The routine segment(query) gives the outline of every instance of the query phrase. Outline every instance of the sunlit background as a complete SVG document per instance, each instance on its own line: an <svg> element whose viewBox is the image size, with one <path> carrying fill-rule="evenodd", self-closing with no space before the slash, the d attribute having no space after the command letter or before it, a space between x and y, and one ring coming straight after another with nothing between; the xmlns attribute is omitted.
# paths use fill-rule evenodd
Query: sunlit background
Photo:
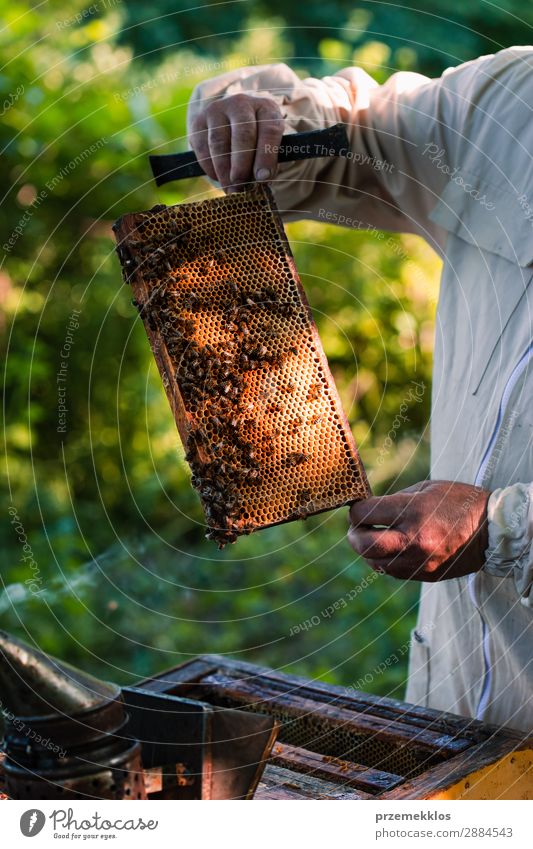
<svg viewBox="0 0 533 849"><path fill-rule="evenodd" d="M444 68L509 45L530 42L533 10L519 2L416 2L396 7L390 3L311 0L295 5L279 0L193 4L162 0L136 4L107 0L25 4L2 1L0 93L2 172L0 295L6 417L4 431L6 467L0 598L0 626L106 678L127 682L204 652L217 652L350 686L362 680L367 691L403 697L409 633L415 619L418 587L381 576L367 583L370 570L348 547L346 510L261 532L221 551L204 539L203 521L176 430L145 335L114 255L110 224L123 213L207 196L217 191L200 179L157 190L150 176L147 154L186 149L185 114L190 91L199 80L242 65L285 61L302 76L332 73L351 63L362 66L381 82L398 69L438 75ZM341 397L375 492L393 491L427 476L431 354L440 261L420 239L305 222L286 227Z"/></svg>

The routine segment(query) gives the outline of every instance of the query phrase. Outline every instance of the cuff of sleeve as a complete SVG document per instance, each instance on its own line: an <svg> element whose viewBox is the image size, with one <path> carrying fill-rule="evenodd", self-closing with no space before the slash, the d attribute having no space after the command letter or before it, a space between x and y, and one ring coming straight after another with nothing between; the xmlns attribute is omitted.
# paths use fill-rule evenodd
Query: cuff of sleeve
<svg viewBox="0 0 533 849"><path fill-rule="evenodd" d="M488 530L489 543L485 553L484 572L497 577L514 575L516 585L524 604L532 606L533 600L528 598L533 578L533 564L531 558L533 531L533 484L524 484L518 483L507 487L494 490L490 495L487 506Z"/></svg>

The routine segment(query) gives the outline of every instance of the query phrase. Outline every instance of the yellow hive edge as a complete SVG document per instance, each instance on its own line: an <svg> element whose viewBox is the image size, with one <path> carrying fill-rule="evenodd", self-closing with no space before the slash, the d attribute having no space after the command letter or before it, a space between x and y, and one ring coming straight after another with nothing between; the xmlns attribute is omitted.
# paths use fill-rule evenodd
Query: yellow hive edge
<svg viewBox="0 0 533 849"><path fill-rule="evenodd" d="M528 748L517 752L510 752L495 762L473 772L447 788L423 797L432 800L533 800L533 748Z"/></svg>

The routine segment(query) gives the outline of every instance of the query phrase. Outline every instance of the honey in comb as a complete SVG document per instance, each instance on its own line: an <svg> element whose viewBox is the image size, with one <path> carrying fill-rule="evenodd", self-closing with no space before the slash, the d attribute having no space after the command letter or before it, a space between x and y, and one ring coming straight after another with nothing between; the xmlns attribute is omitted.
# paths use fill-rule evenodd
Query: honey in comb
<svg viewBox="0 0 533 849"><path fill-rule="evenodd" d="M208 525L208 536L221 547L252 531L340 507L370 495L368 481L341 404L271 191L259 183L247 191L169 207L160 204L147 212L123 216L114 226L124 278L133 288L134 302L143 321L181 437L192 473L192 484L199 492Z"/></svg>

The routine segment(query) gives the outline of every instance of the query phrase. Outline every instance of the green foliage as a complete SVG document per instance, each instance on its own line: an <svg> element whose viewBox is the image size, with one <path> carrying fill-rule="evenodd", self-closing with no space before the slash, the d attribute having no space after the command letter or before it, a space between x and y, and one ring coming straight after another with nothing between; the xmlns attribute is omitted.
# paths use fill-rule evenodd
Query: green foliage
<svg viewBox="0 0 533 849"><path fill-rule="evenodd" d="M111 678L130 680L201 652L219 651L350 685L404 646L414 619L418 588L382 576L329 616L322 613L373 574L345 542L345 510L247 537L222 553L204 540L201 514L168 405L142 327L121 280L110 227L124 212L193 199L214 191L201 181L188 181L157 192L148 174L148 152L185 146L185 108L194 83L227 67L239 67L245 57L267 62L298 55L297 67L329 69L350 60L354 50L379 79L388 75L387 64L436 67L456 36L455 58L471 58L484 40L448 22L439 41L433 17L423 16L427 45L438 39L443 55L413 43L416 14L386 5L308 2L304 7L258 2L209 4L209 14L187 12L174 2L128 4L102 0L90 14L81 2L57 2L35 10L0 0L4 23L0 37L4 66L0 79L0 101L5 105L0 131L5 192L0 210L2 261L0 269L1 335L4 358L6 493L19 518L36 567L30 567L10 516L4 532L0 625L33 638L49 650ZM302 222L287 227L294 252L341 395L376 492L396 489L426 476L431 353L438 261L421 240ZM401 696L406 656L366 684L366 689ZM483 6L485 33L496 31L497 10ZM473 26L482 3L453 14ZM65 389L64 433L59 430L58 390ZM407 402L407 421L395 428L395 416ZM294 628L315 616L321 621L310 628ZM433 3L432 15L451 4ZM425 389L414 397L412 380ZM39 594L28 588L37 578Z"/></svg>
<svg viewBox="0 0 533 849"><path fill-rule="evenodd" d="M353 685L406 645L405 620L412 620L418 596L417 586L403 586L389 577L373 573L348 551L344 536L347 521L343 510L305 522L268 530L240 541L238 551L234 548L214 553L211 545L201 539L200 534L175 540L174 529L140 540L126 538L99 557L60 575L58 567L39 595L34 595L21 585L11 585L8 596L0 599L1 626L24 635L24 627L47 649L103 676L124 683L174 665L200 653L227 653L233 656L313 677ZM405 672L404 663L389 666L386 676L376 673L368 684L360 688L401 696Z"/></svg>
<svg viewBox="0 0 533 849"><path fill-rule="evenodd" d="M305 3L288 3L284 0L253 0L209 3L209 14L204 14L204 5L192 11L190 3L173 0L158 0L157 15L153 14L154 5L147 3L128 4L125 12L127 25L121 34L121 43L132 45L137 55L154 62L163 54L179 49L184 45L191 46L199 53L223 56L232 42L258 19L274 26L289 48L275 57L315 73L339 69L362 44L375 43L388 48L387 59L383 64L391 70L414 69L436 77L447 67L508 46L530 43L533 24L533 7L518 0L500 0L496 3L478 1L459 4L451 0L412 0L404 4L360 0L356 3L351 0L309 0Z"/></svg>

